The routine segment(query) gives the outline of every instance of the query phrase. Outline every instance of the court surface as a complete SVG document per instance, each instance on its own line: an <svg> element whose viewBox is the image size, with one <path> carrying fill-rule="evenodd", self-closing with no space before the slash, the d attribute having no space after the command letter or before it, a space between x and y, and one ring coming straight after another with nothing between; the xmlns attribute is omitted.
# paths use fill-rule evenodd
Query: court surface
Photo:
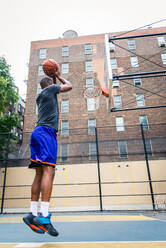
<svg viewBox="0 0 166 248"><path fill-rule="evenodd" d="M137 247L146 248L166 248L166 220L150 217L136 213L123 213L117 214L107 212L103 213L91 213L53 214L52 219L53 224L60 234L58 237L53 237L47 234L35 234L28 226L23 223L22 218L26 214L20 215L0 215L0 248L25 248L29 247L54 248L128 248L139 248Z"/></svg>

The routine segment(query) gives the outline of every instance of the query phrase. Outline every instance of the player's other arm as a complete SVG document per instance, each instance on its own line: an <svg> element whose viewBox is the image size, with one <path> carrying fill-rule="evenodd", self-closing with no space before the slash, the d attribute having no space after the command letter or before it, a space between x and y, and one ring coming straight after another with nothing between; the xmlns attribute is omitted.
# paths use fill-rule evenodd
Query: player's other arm
<svg viewBox="0 0 166 248"><path fill-rule="evenodd" d="M59 66L56 72L55 70L55 76L53 77L53 81L55 85L56 83L56 78L58 78L58 80L63 84L59 85L61 86L60 92L66 92L71 90L72 88L72 84L67 80L61 77L60 72L60 68Z"/></svg>
<svg viewBox="0 0 166 248"><path fill-rule="evenodd" d="M69 81L65 79L60 76L57 76L57 77L62 84L60 85L61 87L60 92L67 92L71 90L72 89L72 85Z"/></svg>

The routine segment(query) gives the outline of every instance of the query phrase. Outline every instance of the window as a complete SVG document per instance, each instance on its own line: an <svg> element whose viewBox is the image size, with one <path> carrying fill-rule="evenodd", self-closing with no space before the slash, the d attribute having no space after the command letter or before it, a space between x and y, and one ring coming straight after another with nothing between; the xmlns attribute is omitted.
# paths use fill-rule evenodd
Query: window
<svg viewBox="0 0 166 248"><path fill-rule="evenodd" d="M158 44L160 47L164 47L166 44L165 37L157 37L158 43Z"/></svg>
<svg viewBox="0 0 166 248"><path fill-rule="evenodd" d="M88 133L90 134L94 134L95 132L96 123L96 119L88 119Z"/></svg>
<svg viewBox="0 0 166 248"><path fill-rule="evenodd" d="M114 96L113 101L114 99L114 107L117 108L122 108L122 105L121 96Z"/></svg>
<svg viewBox="0 0 166 248"><path fill-rule="evenodd" d="M16 135L19 136L19 144L21 144L23 139L23 136L21 132L19 135L18 134Z"/></svg>
<svg viewBox="0 0 166 248"><path fill-rule="evenodd" d="M111 69L117 69L117 62L116 58L112 58L110 59Z"/></svg>
<svg viewBox="0 0 166 248"><path fill-rule="evenodd" d="M126 141L120 141L118 142L119 148L120 159L121 158L127 158L128 156L127 150L127 146Z"/></svg>
<svg viewBox="0 0 166 248"><path fill-rule="evenodd" d="M96 109L95 105L95 101L94 98L87 98L87 110L90 111L95 111Z"/></svg>
<svg viewBox="0 0 166 248"><path fill-rule="evenodd" d="M44 76L44 72L41 64L38 68L38 75L40 76Z"/></svg>
<svg viewBox="0 0 166 248"><path fill-rule="evenodd" d="M130 57L131 64L132 65L130 66L135 68L139 66L138 61L138 59L135 55L134 57Z"/></svg>
<svg viewBox="0 0 166 248"><path fill-rule="evenodd" d="M94 82L93 78L86 78L86 86L88 87L89 86L93 86L94 84Z"/></svg>
<svg viewBox="0 0 166 248"><path fill-rule="evenodd" d="M12 127L14 128L10 131L14 134L15 134L17 130L16 127Z"/></svg>
<svg viewBox="0 0 166 248"><path fill-rule="evenodd" d="M37 94L41 94L39 93L43 90L42 89L40 85L40 82L37 87Z"/></svg>
<svg viewBox="0 0 166 248"><path fill-rule="evenodd" d="M96 147L96 143L89 143L89 159L92 160L97 160L97 156Z"/></svg>
<svg viewBox="0 0 166 248"><path fill-rule="evenodd" d="M24 106L23 108L22 106L22 114L24 114L25 110Z"/></svg>
<svg viewBox="0 0 166 248"><path fill-rule="evenodd" d="M140 125L141 123L142 125L144 130L148 130L149 129L147 116L145 115L141 115L143 116L139 116Z"/></svg>
<svg viewBox="0 0 166 248"><path fill-rule="evenodd" d="M17 112L17 103L15 103L14 106L14 112Z"/></svg>
<svg viewBox="0 0 166 248"><path fill-rule="evenodd" d="M68 46L63 46L62 49L62 55L63 57L68 56L69 56L69 50Z"/></svg>
<svg viewBox="0 0 166 248"><path fill-rule="evenodd" d="M61 103L61 113L64 114L68 113L69 111L69 100L62 100Z"/></svg>
<svg viewBox="0 0 166 248"><path fill-rule="evenodd" d="M87 68L85 68L86 72L92 72L92 61L86 61L85 63L85 67Z"/></svg>
<svg viewBox="0 0 166 248"><path fill-rule="evenodd" d="M36 115L38 115L38 107L36 103Z"/></svg>
<svg viewBox="0 0 166 248"><path fill-rule="evenodd" d="M146 153L147 151L148 156L152 156L152 149L151 140L149 139L145 139Z"/></svg>
<svg viewBox="0 0 166 248"><path fill-rule="evenodd" d="M166 64L166 54L161 54L162 62L164 64Z"/></svg>
<svg viewBox="0 0 166 248"><path fill-rule="evenodd" d="M21 104L18 104L18 112L21 113Z"/></svg>
<svg viewBox="0 0 166 248"><path fill-rule="evenodd" d="M69 72L69 64L67 63L62 63L62 74L68 74Z"/></svg>
<svg viewBox="0 0 166 248"><path fill-rule="evenodd" d="M120 88L119 80L113 80L112 87L113 88Z"/></svg>
<svg viewBox="0 0 166 248"><path fill-rule="evenodd" d="M116 130L119 131L124 131L125 130L124 127L124 118L122 117L116 117Z"/></svg>
<svg viewBox="0 0 166 248"><path fill-rule="evenodd" d="M137 49L136 48L135 40L133 39L129 39L128 42L128 48L131 50Z"/></svg>
<svg viewBox="0 0 166 248"><path fill-rule="evenodd" d="M92 45L90 44L85 44L85 54L87 55L92 54Z"/></svg>
<svg viewBox="0 0 166 248"><path fill-rule="evenodd" d="M45 59L46 57L46 51L48 51L44 48L43 48L39 50L41 51L40 52L39 55L40 59Z"/></svg>
<svg viewBox="0 0 166 248"><path fill-rule="evenodd" d="M141 78L134 78L134 85L137 86L141 86L142 84Z"/></svg>
<svg viewBox="0 0 166 248"><path fill-rule="evenodd" d="M67 120L63 120L61 123L61 135L65 135L63 136L69 135L69 121Z"/></svg>
<svg viewBox="0 0 166 248"><path fill-rule="evenodd" d="M21 120L20 125L21 129L23 129L24 124L23 120Z"/></svg>
<svg viewBox="0 0 166 248"><path fill-rule="evenodd" d="M60 146L60 153L61 161L64 162L68 160L68 144L64 143L63 142Z"/></svg>
<svg viewBox="0 0 166 248"><path fill-rule="evenodd" d="M142 94L136 94L137 107L141 107L145 106L144 95Z"/></svg>
<svg viewBox="0 0 166 248"><path fill-rule="evenodd" d="M21 141L22 143L23 136L21 132L19 135L19 141Z"/></svg>

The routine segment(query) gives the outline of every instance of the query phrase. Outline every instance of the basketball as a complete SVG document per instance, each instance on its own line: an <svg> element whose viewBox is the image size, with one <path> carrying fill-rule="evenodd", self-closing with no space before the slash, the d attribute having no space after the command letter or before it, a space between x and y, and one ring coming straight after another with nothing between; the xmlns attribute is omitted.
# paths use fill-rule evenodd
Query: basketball
<svg viewBox="0 0 166 248"><path fill-rule="evenodd" d="M43 70L46 75L50 77L54 77L55 75L55 70L56 72L59 68L60 69L58 64L55 60L51 59L46 60L44 61L42 66L43 68Z"/></svg>

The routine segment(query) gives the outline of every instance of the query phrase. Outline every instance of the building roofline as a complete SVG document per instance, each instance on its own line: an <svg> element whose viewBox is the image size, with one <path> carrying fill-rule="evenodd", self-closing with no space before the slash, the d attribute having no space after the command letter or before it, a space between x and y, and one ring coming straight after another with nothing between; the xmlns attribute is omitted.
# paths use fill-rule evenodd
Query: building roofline
<svg viewBox="0 0 166 248"><path fill-rule="evenodd" d="M96 36L101 36L106 34L110 36L111 35L123 35L123 33L129 32L132 33L144 32L142 33L149 31L148 33L150 33L151 30L152 32L153 33L152 29L153 30L160 29L165 29L166 31L166 26L161 26L163 27L156 27L152 28L151 26L149 29L149 27L145 29L133 30L133 31L131 30L131 32L130 31L130 30L126 30L113 32L108 32L95 34L81 35L79 36L78 34L78 37L71 38L67 38L61 37L53 39L35 40L31 41L31 43L44 42L49 41L62 40L66 40L77 39L85 37Z"/></svg>

